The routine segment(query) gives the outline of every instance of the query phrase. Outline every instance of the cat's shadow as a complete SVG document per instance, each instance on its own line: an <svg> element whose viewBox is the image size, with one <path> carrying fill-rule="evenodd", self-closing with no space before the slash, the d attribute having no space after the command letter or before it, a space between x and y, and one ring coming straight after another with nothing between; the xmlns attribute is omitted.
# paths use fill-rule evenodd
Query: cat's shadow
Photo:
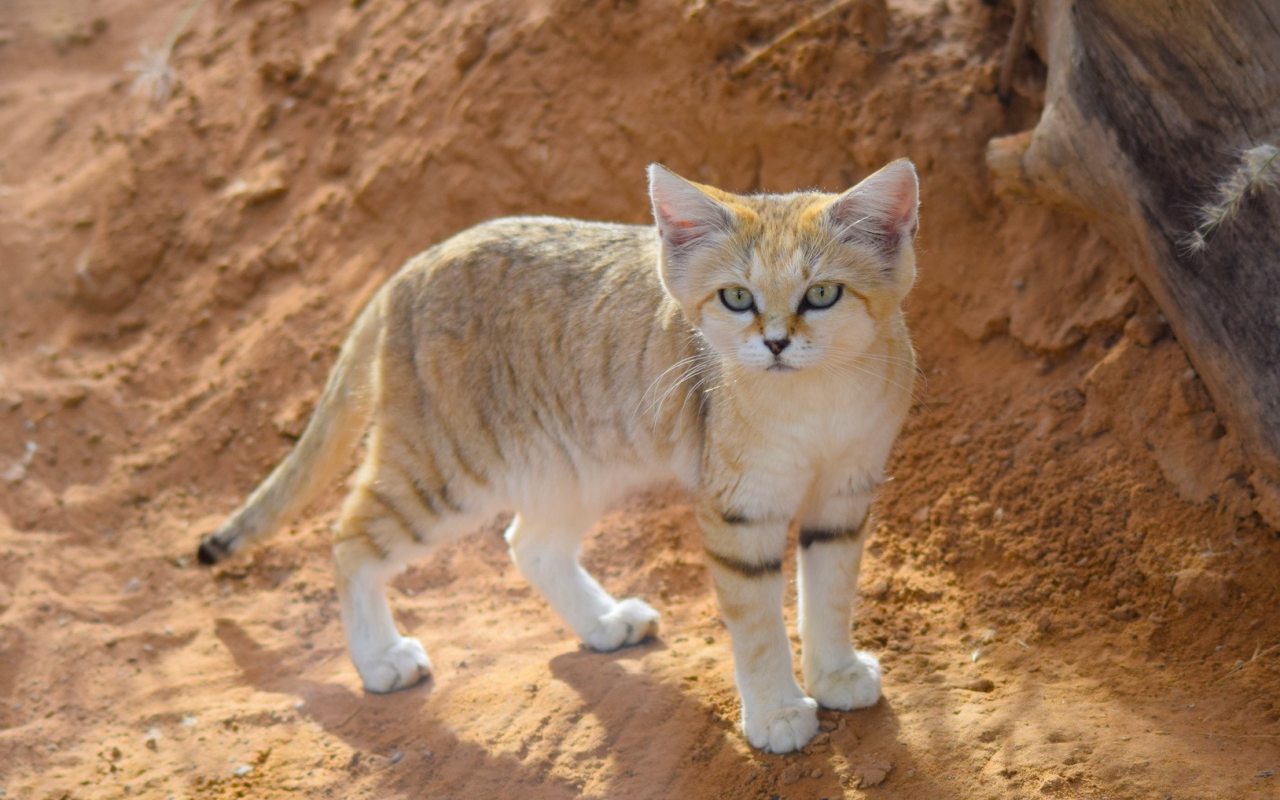
<svg viewBox="0 0 1280 800"><path fill-rule="evenodd" d="M820 711L820 719L832 730L820 735L806 751L776 756L748 747L738 725L739 701L733 685L710 690L714 700L709 704L698 698L692 690L673 682L669 670L665 679L646 672L639 661L650 652L667 649L661 642L605 654L582 650L558 655L549 662L553 675L574 689L582 699L582 712L592 716L604 729L602 752L620 764L643 765L634 778L624 769L603 794L612 797L682 797L771 796L787 798L842 797L861 783L871 785L887 779L889 788L909 780L913 794L895 796L945 796L944 789L918 773L916 758L899 738L899 719L889 698L883 698L873 707L852 712ZM707 785L708 775L735 776L729 785ZM690 674L681 677L686 684L718 679Z"/></svg>
<svg viewBox="0 0 1280 800"><path fill-rule="evenodd" d="M300 655L298 650L286 648L268 648L258 642L237 622L224 618L216 620L215 633L232 656L245 681L261 691L291 695L300 699L298 711L355 748L368 749L374 744L363 734L368 726L364 724L351 724L366 713L376 713L394 708L396 715L417 719L420 711L434 687L434 682L429 680L418 686L390 695L357 693L337 683L317 681L302 677L305 667L329 656L321 651L301 651L309 655Z"/></svg>
<svg viewBox="0 0 1280 800"><path fill-rule="evenodd" d="M738 699L732 684L694 693L690 686L722 678L696 674L696 670L654 670L644 663L647 657L670 651L660 640L606 654L581 649L552 657L549 672L579 696L579 707L565 710L602 729L592 751L576 754L618 765L600 796L637 798L754 796L805 797L842 797L863 778L874 778L878 769L889 768L886 797L946 795L918 770L916 759L899 737L899 721L889 698L871 708L849 713L821 711L821 720L838 728L809 752L775 756L748 748L737 725ZM303 678L308 667L341 655L339 651L264 647L234 620L218 619L215 632L238 666L244 682L260 690L299 698L298 711L361 755L348 769L370 774L386 791L421 791L424 781L482 796L509 791L513 786L538 787L539 797L553 799L582 797L582 786L550 776L545 763L530 763L457 737L428 711L433 682L385 696L353 691L340 683ZM467 777L442 775L443 760L469 765ZM709 774L733 777L708 786ZM912 794L892 791L906 782ZM402 753L400 764L391 760L393 753Z"/></svg>
<svg viewBox="0 0 1280 800"><path fill-rule="evenodd" d="M403 796L417 796L423 789L424 775L440 782L441 787L471 790L481 796L498 796L512 786L538 786L540 799L567 800L581 796L576 786L547 775L536 765L526 765L510 754L495 754L481 745L461 739L423 709L435 687L434 681L386 695L355 692L335 682L321 682L302 677L306 666L332 657L336 652L302 651L287 648L269 649L258 642L234 620L217 619L215 633L232 656L246 682L259 690L299 697L298 711L355 750L347 768L353 778L370 777L384 790ZM444 769L445 761L466 766L466 776L458 777L456 770Z"/></svg>

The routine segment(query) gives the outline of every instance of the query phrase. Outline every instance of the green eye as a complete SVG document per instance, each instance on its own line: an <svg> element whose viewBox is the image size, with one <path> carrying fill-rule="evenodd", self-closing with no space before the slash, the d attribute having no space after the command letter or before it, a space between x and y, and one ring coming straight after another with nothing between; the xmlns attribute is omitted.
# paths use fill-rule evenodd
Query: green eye
<svg viewBox="0 0 1280 800"><path fill-rule="evenodd" d="M721 289L718 294L722 302L729 310L736 312L743 312L755 309L754 297L748 289L739 286Z"/></svg>
<svg viewBox="0 0 1280 800"><path fill-rule="evenodd" d="M808 289L801 304L801 311L809 308L816 309L823 309L834 305L842 296L842 285L833 283L820 283L812 286Z"/></svg>

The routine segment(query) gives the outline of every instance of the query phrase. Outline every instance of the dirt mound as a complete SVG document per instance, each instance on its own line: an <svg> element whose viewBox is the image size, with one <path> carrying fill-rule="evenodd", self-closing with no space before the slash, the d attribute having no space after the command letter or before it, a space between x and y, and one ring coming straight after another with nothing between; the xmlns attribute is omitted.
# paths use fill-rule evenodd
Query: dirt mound
<svg viewBox="0 0 1280 800"><path fill-rule="evenodd" d="M995 99L994 78L1011 11L974 2L599 4L577 2L160 4L121 0L49 5L19 0L0 9L0 683L0 787L8 797L220 796L821 797L1273 797L1280 777L1280 541L1264 523L1237 444L1130 268L1088 227L1044 209L999 201L982 162L989 138L1029 128L1039 113L1042 73L1028 58L1008 109ZM637 221L647 218L643 166L653 160L730 190L840 189L901 154L914 158L924 177L920 279L909 307L924 379L881 497L856 637L885 661L885 701L865 712L822 715L824 732L804 753L780 758L751 751L738 734L728 643L703 571L692 514L674 489L637 498L598 524L587 561L613 591L643 595L665 613L662 641L608 656L584 652L513 571L495 524L402 577L392 599L402 626L424 639L438 671L431 686L382 698L364 695L345 654L325 539L340 486L293 529L248 559L211 573L190 565L197 538L238 503L297 437L350 320L375 287L409 255L475 221L517 211Z"/></svg>

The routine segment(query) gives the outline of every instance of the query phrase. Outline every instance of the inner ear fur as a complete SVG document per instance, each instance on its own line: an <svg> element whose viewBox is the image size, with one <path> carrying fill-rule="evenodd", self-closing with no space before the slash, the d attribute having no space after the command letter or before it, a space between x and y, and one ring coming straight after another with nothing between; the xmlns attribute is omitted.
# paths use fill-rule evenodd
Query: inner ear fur
<svg viewBox="0 0 1280 800"><path fill-rule="evenodd" d="M841 241L869 248L891 265L895 264L905 247L910 245L918 229L919 186L915 168L908 159L899 159L885 166L832 201L826 212L827 221Z"/></svg>

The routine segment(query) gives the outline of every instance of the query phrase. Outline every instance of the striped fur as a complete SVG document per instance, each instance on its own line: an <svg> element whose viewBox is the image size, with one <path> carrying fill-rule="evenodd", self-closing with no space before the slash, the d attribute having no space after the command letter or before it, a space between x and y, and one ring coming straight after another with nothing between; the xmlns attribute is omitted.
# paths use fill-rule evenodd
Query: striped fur
<svg viewBox="0 0 1280 800"><path fill-rule="evenodd" d="M607 507L638 487L676 478L690 488L704 532L708 563L731 637L748 741L779 753L801 747L816 729L816 703L850 709L879 697L878 664L851 648L848 633L865 513L909 403L915 363L899 307L914 278L915 174L908 162L896 162L846 193L739 196L689 183L655 165L650 173L656 228L531 217L495 220L459 234L414 258L375 295L345 342L316 411L294 450L199 549L201 563L214 563L277 529L333 477L365 434L365 454L343 508L334 545L338 588L351 656L369 691L391 691L417 683L431 670L423 647L397 630L385 598L384 583L406 564L509 509L517 512L506 535L515 564L586 644L601 651L639 642L657 633L658 613L637 598L616 600L577 563L579 539ZM796 682L781 612L784 541L791 525L800 526L801 634L808 697ZM807 303L816 284L833 287L836 304L820 309ZM733 310L720 292L750 292L752 308Z"/></svg>
<svg viewBox="0 0 1280 800"><path fill-rule="evenodd" d="M865 526L865 519L856 526L830 527L819 528L815 527L806 527L800 529L798 542L801 548L808 548L817 543L834 542L845 540L855 540L861 537Z"/></svg>

